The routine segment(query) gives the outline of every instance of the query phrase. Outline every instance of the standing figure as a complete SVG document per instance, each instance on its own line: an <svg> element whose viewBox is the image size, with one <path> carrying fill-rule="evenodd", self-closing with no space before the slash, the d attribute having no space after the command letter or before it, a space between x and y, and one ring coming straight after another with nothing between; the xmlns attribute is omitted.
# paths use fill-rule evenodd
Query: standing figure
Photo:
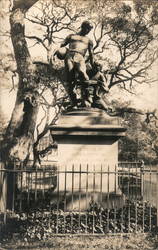
<svg viewBox="0 0 158 250"><path fill-rule="evenodd" d="M76 105L76 100L75 95L73 91L74 85L74 81L77 80L76 77L80 79L82 81L88 81L89 77L86 71L86 68L85 57L87 50L89 53L89 57L91 65L93 66L93 44L91 40L87 37L86 36L90 31L93 27L88 21L84 21L81 26L81 29L79 33L75 34L70 34L64 41L61 45L61 47L65 47L65 46L69 45L64 59L65 64L66 76L68 84L67 89L68 93L73 104Z"/></svg>

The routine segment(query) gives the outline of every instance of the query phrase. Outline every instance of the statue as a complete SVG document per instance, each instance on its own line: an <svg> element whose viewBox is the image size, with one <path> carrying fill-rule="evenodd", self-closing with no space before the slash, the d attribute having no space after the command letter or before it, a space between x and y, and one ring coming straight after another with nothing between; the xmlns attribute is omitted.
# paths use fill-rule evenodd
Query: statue
<svg viewBox="0 0 158 250"><path fill-rule="evenodd" d="M76 104L76 100L75 96L73 92L74 85L73 83L76 78L79 77L82 81L89 80L89 77L86 71L86 65L84 57L87 51L89 52L90 62L92 66L93 64L93 44L91 40L87 37L86 36L90 31L93 27L88 21L84 21L81 26L81 29L79 33L75 34L70 34L64 41L61 45L61 47L59 50L55 52L54 57L56 54L59 59L64 59L65 65L66 76L66 80L68 84L67 89L68 93L73 104ZM63 50L63 47L67 46L68 45L69 45L69 49L67 49Z"/></svg>
<svg viewBox="0 0 158 250"><path fill-rule="evenodd" d="M96 62L94 62L92 69L89 70L88 74L90 79L89 80L84 82L84 86L86 83L87 85L83 91L82 90L82 94L83 92L87 93L85 97L85 101L91 103L91 107L95 107L103 109L107 111L108 109L108 107L103 98L104 95L109 92L109 87L108 89L107 81L105 78L105 77L101 71L102 69L102 65ZM92 89L90 92L90 88Z"/></svg>
<svg viewBox="0 0 158 250"><path fill-rule="evenodd" d="M62 44L61 43L60 49L55 52L53 56L57 56L60 60L64 60L65 65L67 88L67 90L72 106L83 107L95 107L103 109L107 111L108 107L103 98L104 94L109 92L106 79L101 71L102 66L94 61L93 50L93 44L91 40L86 36L90 31L94 27L88 21L84 21L81 26L80 33L68 35ZM90 68L88 71L85 59L86 52L90 53L89 54ZM80 97L82 98L77 98L76 89L80 88ZM67 48L66 46L70 46Z"/></svg>

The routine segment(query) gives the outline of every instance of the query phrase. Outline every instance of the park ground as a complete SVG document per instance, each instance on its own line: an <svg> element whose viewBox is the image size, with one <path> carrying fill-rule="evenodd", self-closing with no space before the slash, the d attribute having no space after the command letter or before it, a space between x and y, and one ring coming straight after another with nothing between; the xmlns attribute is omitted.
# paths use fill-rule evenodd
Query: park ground
<svg viewBox="0 0 158 250"><path fill-rule="evenodd" d="M132 234L134 235L118 236L70 236L65 236L59 237L55 236L48 240L44 241L40 241L26 242L22 239L18 239L18 236L14 238L11 242L7 242L0 247L1 250L6 249L12 250L17 249L31 249L33 250L40 249L44 250L49 249L54 249L56 250L61 249L68 250L89 249L91 250L96 249L119 250L123 250L127 249L132 250L138 249L139 250L158 250L158 235Z"/></svg>

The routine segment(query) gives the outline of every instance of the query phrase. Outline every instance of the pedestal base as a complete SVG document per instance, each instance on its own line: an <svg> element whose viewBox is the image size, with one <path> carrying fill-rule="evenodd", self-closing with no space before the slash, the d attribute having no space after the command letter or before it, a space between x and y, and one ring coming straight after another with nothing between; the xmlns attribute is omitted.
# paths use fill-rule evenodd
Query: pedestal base
<svg viewBox="0 0 158 250"><path fill-rule="evenodd" d="M107 198L115 196L110 194L119 195L117 170L118 160L118 139L123 136L126 129L121 127L119 117L110 117L103 111L96 109L85 109L81 110L74 110L60 117L58 125L52 127L51 130L52 137L58 142L58 167L61 172L59 178L59 191L67 193L67 197L74 195L72 203L72 198L66 206L68 210L72 208L76 210L85 209L90 201L99 202L102 206L106 207L113 203L113 199L109 200L109 205L107 202ZM120 202L121 204L122 198L120 198Z"/></svg>

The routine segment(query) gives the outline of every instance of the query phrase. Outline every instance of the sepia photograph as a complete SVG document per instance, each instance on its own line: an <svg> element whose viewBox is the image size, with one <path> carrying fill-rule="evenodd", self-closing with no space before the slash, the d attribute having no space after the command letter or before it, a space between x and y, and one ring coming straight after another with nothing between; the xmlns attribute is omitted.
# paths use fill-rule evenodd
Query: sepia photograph
<svg viewBox="0 0 158 250"><path fill-rule="evenodd" d="M0 0L0 161L0 249L75 249L96 249L123 250L130 249L151 250L158 249L158 92L158 0Z"/></svg>

